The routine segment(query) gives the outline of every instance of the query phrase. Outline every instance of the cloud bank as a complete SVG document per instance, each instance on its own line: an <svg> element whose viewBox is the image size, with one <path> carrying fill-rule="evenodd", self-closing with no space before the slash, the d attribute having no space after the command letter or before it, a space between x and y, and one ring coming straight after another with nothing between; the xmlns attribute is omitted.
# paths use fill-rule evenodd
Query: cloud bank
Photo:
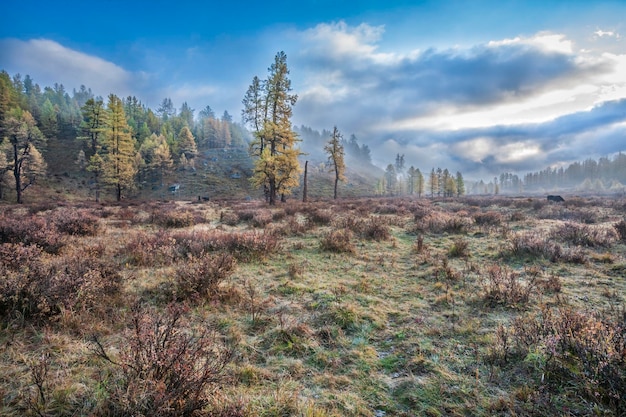
<svg viewBox="0 0 626 417"><path fill-rule="evenodd" d="M574 42L562 34L542 32L530 37L495 40L468 48L453 47L445 50L429 49L404 53L380 51L379 43L384 36L384 27L373 27L363 24L355 27L339 22L320 25L300 33L301 47L296 57L296 66L304 73L296 115L316 128L338 126L348 134L353 133L370 146L381 167L393 161L397 153L405 153L407 162L426 169L440 165L487 177L506 171L538 170L550 165L614 153L625 149L626 95L626 55L579 49ZM595 31L595 38L620 38L616 32Z"/></svg>

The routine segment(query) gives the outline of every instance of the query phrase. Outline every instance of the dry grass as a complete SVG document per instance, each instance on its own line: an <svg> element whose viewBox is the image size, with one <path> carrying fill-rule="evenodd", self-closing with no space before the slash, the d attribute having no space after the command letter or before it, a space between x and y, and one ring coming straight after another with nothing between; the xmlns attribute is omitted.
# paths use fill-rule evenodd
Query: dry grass
<svg viewBox="0 0 626 417"><path fill-rule="evenodd" d="M297 416L534 415L625 415L626 351L624 201L571 198L565 206L550 205L539 199L501 197L429 201L425 199L346 199L338 201L290 202L272 208L258 202L209 202L201 204L131 203L120 205L4 206L0 208L0 268L4 278L0 286L0 416L103 415Z"/></svg>

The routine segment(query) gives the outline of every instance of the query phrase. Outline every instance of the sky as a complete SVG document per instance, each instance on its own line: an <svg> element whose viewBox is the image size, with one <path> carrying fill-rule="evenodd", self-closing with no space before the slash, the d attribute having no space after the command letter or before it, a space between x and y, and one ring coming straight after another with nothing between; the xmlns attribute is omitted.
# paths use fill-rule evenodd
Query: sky
<svg viewBox="0 0 626 417"><path fill-rule="evenodd" d="M179 109L184 101L198 112L208 105L219 115L225 110L239 120L242 108L241 101L254 76L264 79L277 51L285 51L294 93L298 95L292 121L295 126L305 125L321 131L337 126L346 138L353 134L371 149L374 162L384 169L398 154L405 155L405 163L427 171L439 167L462 172L466 178L489 180L502 172L525 173L626 151L626 1L441 0L437 1L372 0L224 1L41 1L5 3L0 21L0 68L11 74L30 75L41 87L61 82L69 92L84 85L103 98L113 93L121 97L133 95L155 110L166 96Z"/></svg>

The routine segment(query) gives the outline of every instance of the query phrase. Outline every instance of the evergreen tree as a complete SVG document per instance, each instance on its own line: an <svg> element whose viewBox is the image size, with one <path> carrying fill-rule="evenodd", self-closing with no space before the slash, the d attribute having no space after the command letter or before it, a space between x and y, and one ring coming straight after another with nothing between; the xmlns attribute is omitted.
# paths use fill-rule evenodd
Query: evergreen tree
<svg viewBox="0 0 626 417"><path fill-rule="evenodd" d="M429 179L429 187L431 195L432 199L438 191L439 189L439 185L438 176L434 168L431 171Z"/></svg>
<svg viewBox="0 0 626 417"><path fill-rule="evenodd" d="M425 184L424 177L420 170L416 168L415 175L415 182L416 190L418 194L418 197L422 197L421 196L424 192Z"/></svg>
<svg viewBox="0 0 626 417"><path fill-rule="evenodd" d="M385 174L386 192L391 195L393 195L396 188L397 182L397 174L395 168L393 164L389 164L386 169Z"/></svg>
<svg viewBox="0 0 626 417"><path fill-rule="evenodd" d="M184 155L187 160L195 158L198 152L195 140L190 130L186 125L180 131L178 137L178 148L179 156Z"/></svg>
<svg viewBox="0 0 626 417"><path fill-rule="evenodd" d="M132 189L134 185L134 177L137 172L135 164L135 148L130 128L127 123L122 101L116 95L110 94L107 107L108 121L106 134L104 140L104 178L107 183L114 188L117 202L122 200L122 191Z"/></svg>
<svg viewBox="0 0 626 417"><path fill-rule="evenodd" d="M268 194L268 200L271 205L275 204L277 195L281 193L281 201L298 183L301 170L298 162L299 150L295 148L297 137L291 126L292 107L297 102L297 95L291 94L291 83L285 53L279 52L269 70L269 76L265 84L263 101L265 116L260 130L255 132L256 142L255 148L259 158L255 163L254 174L251 182L256 186L267 186ZM248 114L250 109L244 109L244 113Z"/></svg>
<svg viewBox="0 0 626 417"><path fill-rule="evenodd" d="M92 173L95 191L95 201L99 203L100 195L100 180L102 172L101 169L102 158L92 158L101 151L102 145L107 129L107 113L104 107L103 101L90 98L85 103L82 109L83 120L80 126L81 135L77 139L86 140L89 147L90 155L88 163L87 170ZM97 166L91 167L92 161Z"/></svg>
<svg viewBox="0 0 626 417"><path fill-rule="evenodd" d="M456 176L456 188L457 196L460 196L465 195L465 186L464 182L463 177L460 171L457 171Z"/></svg>
<svg viewBox="0 0 626 417"><path fill-rule="evenodd" d="M345 173L346 165L345 167L344 152L344 148L342 144L342 136L336 126L334 126L332 134L324 149L328 155L328 163L335 172L334 191L334 199L337 199L338 191L338 181L346 181Z"/></svg>

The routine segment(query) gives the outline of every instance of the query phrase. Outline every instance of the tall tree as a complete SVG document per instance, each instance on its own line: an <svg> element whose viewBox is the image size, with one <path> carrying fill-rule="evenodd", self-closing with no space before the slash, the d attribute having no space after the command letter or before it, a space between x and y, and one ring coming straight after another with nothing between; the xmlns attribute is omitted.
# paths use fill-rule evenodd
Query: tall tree
<svg viewBox="0 0 626 417"><path fill-rule="evenodd" d="M420 170L416 168L415 175L415 182L416 190L419 198L424 193L425 185L424 177Z"/></svg>
<svg viewBox="0 0 626 417"><path fill-rule="evenodd" d="M242 101L244 108L242 111L242 121L251 128L255 138L251 145L251 150L253 154L259 155L263 152L264 144L264 137L260 134L267 119L267 103L264 88L265 83L255 76Z"/></svg>
<svg viewBox="0 0 626 417"><path fill-rule="evenodd" d="M334 189L334 199L337 199L338 193L338 181L346 181L345 172L346 167L344 156L345 158L344 148L342 144L342 136L337 127L335 125L331 136L324 149L328 155L328 160L329 166L333 169L335 174Z"/></svg>
<svg viewBox="0 0 626 417"><path fill-rule="evenodd" d="M397 174L395 168L393 164L389 164L386 169L385 176L386 192L391 195L393 195L397 184Z"/></svg>
<svg viewBox="0 0 626 417"><path fill-rule="evenodd" d="M298 160L300 152L295 146L298 139L291 125L292 108L297 100L297 95L291 93L291 82L288 76L287 57L283 51L276 54L274 62L268 70L269 74L268 78L265 82L262 99L264 116L259 131L255 132L257 146L253 148L253 152L259 157L255 163L254 174L251 180L254 185L266 187L269 204L274 205L279 193L282 201L299 182L299 175L301 171ZM244 108L245 114L249 113Z"/></svg>
<svg viewBox="0 0 626 417"><path fill-rule="evenodd" d="M456 176L456 186L457 196L465 195L465 186L463 177L460 171L457 171Z"/></svg>
<svg viewBox="0 0 626 417"><path fill-rule="evenodd" d="M135 149L131 131L127 123L122 100L113 94L110 94L107 107L108 119L108 127L104 141L105 156L104 161L104 172L106 182L114 188L117 201L121 201L123 190L132 189L134 184L134 177L137 171L135 164Z"/></svg>
<svg viewBox="0 0 626 417"><path fill-rule="evenodd" d="M13 109L9 115L5 122L5 133L8 141L7 146L3 146L3 150L8 151L7 159L7 163L4 169L12 170L15 182L16 200L18 204L23 203L23 193L29 186L33 185L38 177L45 173L46 165L38 149L45 145L46 139L37 127L34 119L28 111L24 111L20 109Z"/></svg>
<svg viewBox="0 0 626 417"><path fill-rule="evenodd" d="M187 160L195 158L197 154L197 148L195 140L190 130L187 126L183 126L178 135L178 147L179 155L184 155Z"/></svg>
<svg viewBox="0 0 626 417"><path fill-rule="evenodd" d="M87 170L91 172L93 177L95 192L95 201L99 203L100 197L100 182L102 171L102 157L93 158L101 152L102 145L107 129L107 113L102 100L97 100L90 97L82 108L83 121L80 126L81 135L77 138L87 141L90 153Z"/></svg>
<svg viewBox="0 0 626 417"><path fill-rule="evenodd" d="M434 168L431 171L429 179L429 187L431 195L432 199L439 190L439 184L438 175Z"/></svg>

